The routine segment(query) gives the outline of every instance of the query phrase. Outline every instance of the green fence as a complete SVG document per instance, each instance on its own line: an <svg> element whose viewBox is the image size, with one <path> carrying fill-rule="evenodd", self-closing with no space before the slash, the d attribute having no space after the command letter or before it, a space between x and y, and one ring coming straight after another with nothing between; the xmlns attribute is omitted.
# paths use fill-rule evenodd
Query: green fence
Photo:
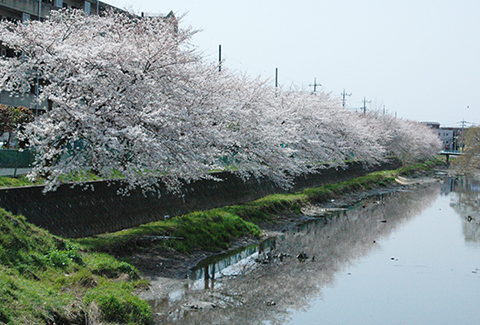
<svg viewBox="0 0 480 325"><path fill-rule="evenodd" d="M30 168L35 158L33 152L26 150L20 151L12 149L0 149L0 168Z"/></svg>

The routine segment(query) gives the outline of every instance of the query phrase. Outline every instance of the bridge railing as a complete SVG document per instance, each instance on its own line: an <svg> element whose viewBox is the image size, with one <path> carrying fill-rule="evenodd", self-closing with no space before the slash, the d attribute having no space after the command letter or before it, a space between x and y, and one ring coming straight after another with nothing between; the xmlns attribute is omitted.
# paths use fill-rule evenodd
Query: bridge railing
<svg viewBox="0 0 480 325"><path fill-rule="evenodd" d="M462 155L464 154L463 151L455 150L443 150L439 152L439 154L444 155Z"/></svg>

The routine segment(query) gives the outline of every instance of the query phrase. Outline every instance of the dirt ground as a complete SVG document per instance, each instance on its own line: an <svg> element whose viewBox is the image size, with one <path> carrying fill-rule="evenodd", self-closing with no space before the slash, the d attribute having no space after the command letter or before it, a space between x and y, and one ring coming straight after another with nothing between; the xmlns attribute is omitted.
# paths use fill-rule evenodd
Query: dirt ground
<svg viewBox="0 0 480 325"><path fill-rule="evenodd" d="M137 267L143 276L150 280L150 287L138 293L141 299L147 300L151 300L164 295L186 282L189 269L195 266L202 260L215 254L225 253L226 251L219 253L215 253L204 251L197 251L187 255L181 254L177 252L165 250L163 245L157 243L147 247L142 250L131 255L123 256L129 259L131 263ZM353 193L333 199L329 202L323 204L312 206L306 206L302 208L303 214L286 213L277 215L275 224L270 223L264 225L260 225L264 234L262 238L242 238L237 240L230 249L248 246L259 242L269 237L275 236L295 227L300 224L314 217L309 216L309 211L318 211L322 209L328 209L346 207L358 203L372 196L401 189L406 189L427 183L438 182L440 177L445 175L441 172L437 172L437 177L419 175L410 178L398 177L396 184L392 184L386 187L380 187L366 191Z"/></svg>

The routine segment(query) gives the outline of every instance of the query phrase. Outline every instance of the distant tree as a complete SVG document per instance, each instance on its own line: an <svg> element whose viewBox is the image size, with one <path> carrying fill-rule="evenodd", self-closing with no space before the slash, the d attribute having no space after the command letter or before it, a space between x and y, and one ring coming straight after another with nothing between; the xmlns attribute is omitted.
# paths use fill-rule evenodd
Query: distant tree
<svg viewBox="0 0 480 325"><path fill-rule="evenodd" d="M28 109L24 107L15 107L7 106L0 104L0 135L7 133L8 135L7 141L4 143L4 147L8 149L10 148L15 132L19 131L21 132L26 124L33 121L34 117L32 112ZM25 145L20 142L19 146L22 147Z"/></svg>
<svg viewBox="0 0 480 325"><path fill-rule="evenodd" d="M465 138L465 146L464 155L460 156L454 160L454 164L455 168L463 172L469 173L477 176L480 175L480 127L471 127L466 131Z"/></svg>

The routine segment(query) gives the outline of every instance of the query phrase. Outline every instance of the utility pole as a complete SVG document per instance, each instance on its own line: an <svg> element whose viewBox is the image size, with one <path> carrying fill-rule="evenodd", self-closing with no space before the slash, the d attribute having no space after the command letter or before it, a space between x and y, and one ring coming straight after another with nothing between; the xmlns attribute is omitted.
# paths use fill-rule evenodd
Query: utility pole
<svg viewBox="0 0 480 325"><path fill-rule="evenodd" d="M462 129L461 134L461 145L460 150L464 151L463 150L465 145L465 135L464 135L466 124L471 122L464 121L466 120L464 119L460 122L461 124ZM467 108L469 108L468 105Z"/></svg>
<svg viewBox="0 0 480 325"><path fill-rule="evenodd" d="M364 116L366 113L366 103L371 103L371 100L369 101L366 100L366 97L364 97L363 104L364 104L363 106Z"/></svg>
<svg viewBox="0 0 480 325"><path fill-rule="evenodd" d="M36 76L35 95L35 118L38 118L39 102L39 80L38 69L36 72ZM39 0L38 3L38 20L41 21L41 0Z"/></svg>
<svg viewBox="0 0 480 325"><path fill-rule="evenodd" d="M314 78L314 83L309 85L310 87L313 86L314 88L314 94L316 91L316 87L319 86L323 86L321 84L317 84L316 82L316 78Z"/></svg>
<svg viewBox="0 0 480 325"><path fill-rule="evenodd" d="M342 98L342 108L345 108L346 102L346 96L350 96L353 94L351 93L347 93L346 94L345 89L343 89Z"/></svg>
<svg viewBox="0 0 480 325"><path fill-rule="evenodd" d="M275 71L275 87L277 90L278 86L278 68L276 68Z"/></svg>
<svg viewBox="0 0 480 325"><path fill-rule="evenodd" d="M278 95L278 68L275 68L275 97L279 96Z"/></svg>
<svg viewBox="0 0 480 325"><path fill-rule="evenodd" d="M221 64L222 60L221 55L221 45L219 45L219 72L221 72Z"/></svg>

